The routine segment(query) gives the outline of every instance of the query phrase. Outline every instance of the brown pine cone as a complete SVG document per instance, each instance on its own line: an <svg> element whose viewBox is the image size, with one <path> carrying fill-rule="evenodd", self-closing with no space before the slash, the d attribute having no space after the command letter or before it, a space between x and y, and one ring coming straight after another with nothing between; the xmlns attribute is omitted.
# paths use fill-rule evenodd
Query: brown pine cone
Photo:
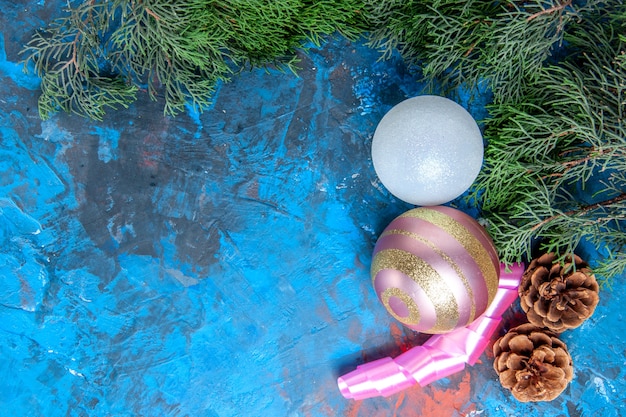
<svg viewBox="0 0 626 417"><path fill-rule="evenodd" d="M599 300L599 286L594 276L586 263L579 257L574 254L574 264L571 257L566 257L564 265L556 262L557 256L553 253L548 253L531 261L522 278L519 288L520 302L522 309L526 312L529 322L541 327L545 327L553 331L558 332L577 327L593 314Z"/></svg>
<svg viewBox="0 0 626 417"><path fill-rule="evenodd" d="M573 377L573 369L572 360L566 346L554 333L527 323L511 329L493 345L494 358L494 368L498 374L502 386L510 390L515 398L522 402L551 401L561 394Z"/></svg>

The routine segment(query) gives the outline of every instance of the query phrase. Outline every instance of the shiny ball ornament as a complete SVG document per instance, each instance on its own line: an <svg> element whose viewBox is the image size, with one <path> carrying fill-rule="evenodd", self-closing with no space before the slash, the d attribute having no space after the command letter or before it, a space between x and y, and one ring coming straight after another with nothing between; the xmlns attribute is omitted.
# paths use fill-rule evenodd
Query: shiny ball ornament
<svg viewBox="0 0 626 417"><path fill-rule="evenodd" d="M419 332L434 334L446 333L458 328L467 326L484 313L493 300L499 285L500 265L496 250L491 239L482 226L471 217L461 211L445 206L413 208L393 220L383 231L374 248L371 272L374 289L379 299L391 315L408 327Z"/></svg>
<svg viewBox="0 0 626 417"><path fill-rule="evenodd" d="M429 206L443 204L456 198L462 194L472 185L482 166L484 151L483 138L477 124L470 114L461 106L453 101L443 97L428 95L424 95L408 99L395 106L382 118L374 133L371 152L374 168L380 180L390 193L403 201L420 206Z"/></svg>

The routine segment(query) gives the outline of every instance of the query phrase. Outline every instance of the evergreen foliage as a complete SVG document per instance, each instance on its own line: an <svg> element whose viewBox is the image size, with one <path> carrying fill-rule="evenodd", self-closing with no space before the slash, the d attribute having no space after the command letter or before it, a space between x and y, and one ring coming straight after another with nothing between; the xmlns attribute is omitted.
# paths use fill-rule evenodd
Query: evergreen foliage
<svg viewBox="0 0 626 417"><path fill-rule="evenodd" d="M626 6L619 0L574 2L556 0L513 2L430 0L372 2L368 0L368 8L377 19L371 43L387 53L397 47L407 61L422 66L426 78L452 88L463 86L473 89L491 90L494 102L488 107L490 115L484 122L487 145L485 164L469 197L478 203L503 261L509 263L529 257L538 241L541 250L558 252L563 260L584 239L609 252L595 271L606 280L624 272L626 267L626 234L623 221L626 209Z"/></svg>
<svg viewBox="0 0 626 417"><path fill-rule="evenodd" d="M361 34L365 27L361 0L90 0L68 9L65 16L36 33L23 51L26 65L32 64L35 72L42 80L39 110L43 119L60 110L99 120L104 116L106 109L126 106L135 99L138 89L146 88L153 99L163 93L165 113L173 115L183 110L187 103L200 110L210 104L216 85L221 80L227 80L235 72L253 66L270 66L294 70L297 62L296 49L310 42L319 45L324 37L338 32L351 40Z"/></svg>
<svg viewBox="0 0 626 417"><path fill-rule="evenodd" d="M486 79L496 101L513 100L518 99L524 87L536 80L538 72L556 45L560 44L564 33L563 28L570 22L578 18L592 3L576 9L571 7L571 0L561 3L556 0L536 1L444 0L366 0L367 8L371 15L372 25L371 44L387 55L397 48L408 63L421 67L425 77L451 89L464 84L477 86Z"/></svg>
<svg viewBox="0 0 626 417"><path fill-rule="evenodd" d="M485 166L475 186L482 191L481 204L503 259L510 262L520 260L523 254L531 253L531 243L540 238L543 250L571 254L582 240L588 240L599 248L605 248L610 252L596 272L607 279L623 272L626 266L626 233L623 221L626 214L626 45L626 6L615 2L614 7L603 6L570 24L564 36L569 52L561 61L540 67L535 81L527 86L517 102L497 102L490 106L490 118L486 120L485 136L489 142L486 152Z"/></svg>

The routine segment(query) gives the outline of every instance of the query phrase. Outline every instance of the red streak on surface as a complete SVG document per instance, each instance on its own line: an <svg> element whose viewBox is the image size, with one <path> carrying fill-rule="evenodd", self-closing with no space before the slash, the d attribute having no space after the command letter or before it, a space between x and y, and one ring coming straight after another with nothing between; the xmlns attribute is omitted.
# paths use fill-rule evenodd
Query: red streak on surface
<svg viewBox="0 0 626 417"><path fill-rule="evenodd" d="M387 399L370 399L358 401L353 401L343 414L344 417L404 417L408 416L431 417L458 417L465 416L476 410L475 404L470 401L471 377L469 372L465 372L461 377L453 377L448 387L438 388L436 383L425 387L415 386L392 396Z"/></svg>
<svg viewBox="0 0 626 417"><path fill-rule="evenodd" d="M437 388L437 383L424 388L417 386L404 391L404 397L402 401L398 401L396 408L397 415L436 416L452 416L465 415L475 408L474 404L470 404L471 378L470 373L466 371L459 382L458 386L453 383L447 388ZM413 414L409 414L412 409Z"/></svg>
<svg viewBox="0 0 626 417"><path fill-rule="evenodd" d="M140 165L145 168L156 169L158 165L158 162L161 156L162 152L158 137L151 133L143 138L143 143L144 147L141 151Z"/></svg>
<svg viewBox="0 0 626 417"><path fill-rule="evenodd" d="M399 347L402 352L406 352L414 346L409 342L407 341L406 335L403 329L397 323L392 323L390 327L390 332L395 344Z"/></svg>

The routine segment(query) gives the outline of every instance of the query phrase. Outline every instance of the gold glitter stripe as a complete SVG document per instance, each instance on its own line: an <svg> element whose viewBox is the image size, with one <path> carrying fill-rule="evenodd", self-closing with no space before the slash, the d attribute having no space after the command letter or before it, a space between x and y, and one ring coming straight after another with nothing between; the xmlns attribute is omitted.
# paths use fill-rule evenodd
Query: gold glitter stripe
<svg viewBox="0 0 626 417"><path fill-rule="evenodd" d="M493 263L486 248L481 243L469 230L460 223L447 215L434 210L419 208L408 211L399 217L410 217L424 220L444 230L458 241L468 252L477 263L486 281L489 298L489 305L494 298L499 284L498 272L493 267Z"/></svg>
<svg viewBox="0 0 626 417"><path fill-rule="evenodd" d="M454 270L461 280L469 297L470 303L470 315L466 325L474 321L476 314L476 305L473 290L467 278L457 263L444 252L441 250L429 240L415 233L400 229L393 229L389 230L385 230L380 237L388 235L403 235L423 243L436 253Z"/></svg>
<svg viewBox="0 0 626 417"><path fill-rule="evenodd" d="M381 295L382 302L391 315L398 320L408 325L417 325L420 320L419 308L413 299L409 294L398 288L393 287L391 288L386 288ZM398 316L391 307L389 300L392 297L396 297L403 301L409 312L409 317L404 317Z"/></svg>
<svg viewBox="0 0 626 417"><path fill-rule="evenodd" d="M409 277L421 287L434 306L437 318L435 326L427 331L430 333L435 333L454 329L457 324L459 316L458 305L454 296L444 279L428 264L423 260L416 256L405 251L397 249L386 249L377 253L372 261L371 273L375 280L377 275L382 269L391 269L399 271Z"/></svg>

